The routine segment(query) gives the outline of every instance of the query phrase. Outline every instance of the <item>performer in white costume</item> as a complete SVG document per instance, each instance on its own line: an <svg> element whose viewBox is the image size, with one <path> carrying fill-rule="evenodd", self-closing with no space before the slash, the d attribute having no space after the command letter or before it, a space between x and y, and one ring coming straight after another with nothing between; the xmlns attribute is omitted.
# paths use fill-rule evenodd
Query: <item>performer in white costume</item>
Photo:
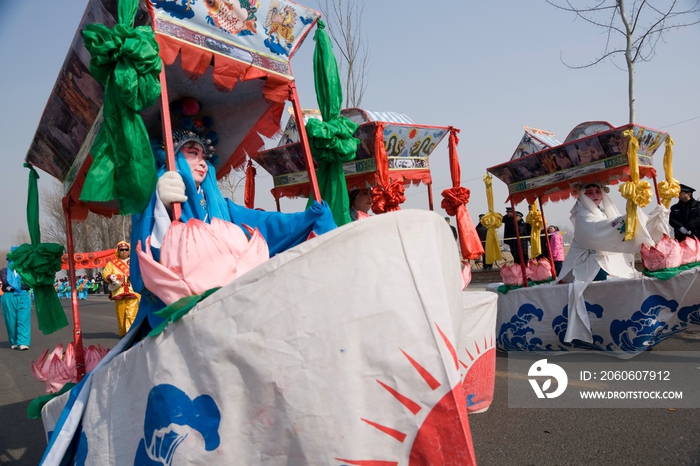
<svg viewBox="0 0 700 466"><path fill-rule="evenodd" d="M665 234L669 233L668 222L658 217L668 218L668 210L659 205L649 218L641 209L637 207L637 224L634 240L625 242L625 216L621 214L607 194L610 190L599 183L592 183L584 186L571 212L570 219L574 227L574 238L561 270L560 279L565 282L569 282L569 319L565 341L570 342L575 339L592 342L590 324L583 297L583 292L590 283L595 280L636 278L642 276L634 267L634 254L639 252L642 244L652 247Z"/></svg>

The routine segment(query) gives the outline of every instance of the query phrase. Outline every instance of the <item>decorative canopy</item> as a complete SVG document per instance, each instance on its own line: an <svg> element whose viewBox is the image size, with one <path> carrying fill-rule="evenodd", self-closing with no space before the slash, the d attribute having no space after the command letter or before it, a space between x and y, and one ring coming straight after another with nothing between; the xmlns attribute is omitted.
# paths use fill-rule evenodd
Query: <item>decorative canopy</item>
<svg viewBox="0 0 700 466"><path fill-rule="evenodd" d="M408 116L393 112L376 112L355 108L341 110L341 115L360 125L354 135L361 141L355 160L344 164L344 171L349 188L356 187L364 187L366 183L374 184L377 167L374 151L377 126L383 125L383 136L389 170L389 177L393 180L401 180L406 184L431 183L429 156L449 131L449 127L444 127L415 124ZM276 198L285 197L307 196L309 191L308 176L305 169L302 146L299 142L298 129L294 120L290 119L278 147L250 155L254 160L273 176L274 184L273 193ZM316 110L304 110L304 119L320 118L320 113Z"/></svg>
<svg viewBox="0 0 700 466"><path fill-rule="evenodd" d="M285 101L289 100L292 79L289 61L319 17L319 13L295 3L275 0L253 0L245 8L226 1L184 2L169 0L141 0L134 26L153 25L167 76L169 100L175 100L187 95L196 98L216 121L219 135L217 175L222 176L245 162L246 153L255 153L265 145L260 135L270 137L279 131ZM84 218L89 210L108 216L120 210L116 202L85 204L78 200L92 158L89 152L101 123L104 87L89 73L90 54L85 48L81 31L90 23L100 23L113 28L117 17L117 3L109 0L90 0L48 102L31 146L26 156L26 161L50 174L64 183L66 202L72 204L73 218ZM150 134L159 138L162 131L158 104L143 111L144 122Z"/></svg>
<svg viewBox="0 0 700 466"><path fill-rule="evenodd" d="M652 156L667 138L668 134L657 130L633 124L616 127L606 122L587 122L579 125L569 134L565 143L518 157L513 157L510 161L487 169L492 174L508 185L509 199L517 204L524 200L531 204L538 199L556 201L569 198L575 182L598 181L608 184L616 184L630 179L630 171L627 153L628 147L628 138L622 134L626 130L632 130L639 143L638 156L639 176L650 178L657 174L653 166Z"/></svg>

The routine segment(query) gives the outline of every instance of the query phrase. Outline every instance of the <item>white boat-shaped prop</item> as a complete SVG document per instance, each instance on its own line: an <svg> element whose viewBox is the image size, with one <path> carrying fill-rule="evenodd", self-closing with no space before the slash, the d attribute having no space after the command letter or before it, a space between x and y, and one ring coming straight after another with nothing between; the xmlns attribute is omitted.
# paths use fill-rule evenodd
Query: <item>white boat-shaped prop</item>
<svg viewBox="0 0 700 466"><path fill-rule="evenodd" d="M489 291L498 291L497 348L508 351L597 351L609 353L621 358L629 358L688 328L700 325L700 288L697 284L699 267L689 268L665 280L646 276L636 279L603 281L590 283L584 293L593 339L592 343L578 341L565 342L568 320L569 284L548 284L508 290L500 284L489 285ZM666 142L664 168L671 165L671 143L666 133L633 124L615 127L605 122L590 122L577 126L562 145L550 133L528 128L511 161L487 170L508 185L511 207L524 200L531 204L539 201L541 210L545 200L561 200L569 197L576 183L598 181L614 184L629 180L634 173L636 164L627 157L631 131L639 144L637 151L638 176L652 178L658 200L670 201L669 194L658 186L652 160L653 153ZM666 182L673 179L667 167Z"/></svg>
<svg viewBox="0 0 700 466"><path fill-rule="evenodd" d="M483 377L494 358L494 341L484 336L484 328L493 327L495 296L489 292L476 293L468 303L464 302L455 240L442 218L432 212L405 210L354 222L281 253L203 300L179 320L120 354L113 349L81 386L51 401L41 412L51 444L48 459L59 455L60 432L79 422L77 464L293 464L297 465L426 464L475 465L467 416L467 401L478 402L465 386L473 377ZM82 409L82 416L70 416Z"/></svg>

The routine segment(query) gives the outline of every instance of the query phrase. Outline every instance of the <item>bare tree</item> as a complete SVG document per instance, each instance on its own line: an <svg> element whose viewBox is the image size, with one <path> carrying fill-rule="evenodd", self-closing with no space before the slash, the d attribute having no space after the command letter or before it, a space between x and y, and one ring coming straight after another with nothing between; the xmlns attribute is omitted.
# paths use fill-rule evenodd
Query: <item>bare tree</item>
<svg viewBox="0 0 700 466"><path fill-rule="evenodd" d="M106 217L92 213L89 213L85 221L72 221L74 248L76 252L91 252L114 248L120 240L130 241L131 217L123 217L116 215L112 217ZM50 187L40 192L42 207L41 213L42 241L58 243L67 248L65 215L62 206L63 188L59 183L55 183Z"/></svg>
<svg viewBox="0 0 700 466"><path fill-rule="evenodd" d="M245 182L245 172L243 171L231 170L227 175L218 180L218 186L224 197L231 199L234 203L236 200L236 192L239 188L241 184Z"/></svg>
<svg viewBox="0 0 700 466"><path fill-rule="evenodd" d="M344 74L345 108L360 106L367 84L367 78L369 67L369 48L365 41L365 37L361 34L362 28L362 22L365 5L364 0L319 0L319 8L327 24L329 34L342 57L339 66L341 74Z"/></svg>
<svg viewBox="0 0 700 466"><path fill-rule="evenodd" d="M601 54L587 65L572 66L561 60L569 68L578 69L591 67L607 59L620 55L624 56L628 79L629 122L634 124L635 116L635 63L649 61L655 56L657 44L669 30L690 26L700 23L698 18L700 0L696 0L690 8L679 6L679 0L631 0L631 9L627 9L630 3L625 0L596 0L595 6L575 6L575 3L583 3L583 0L565 0L565 6L550 0L545 1L558 9L573 13L582 20L606 31L607 38L605 48ZM615 38L618 34L624 38L624 44L617 45ZM622 68L612 61L618 68Z"/></svg>

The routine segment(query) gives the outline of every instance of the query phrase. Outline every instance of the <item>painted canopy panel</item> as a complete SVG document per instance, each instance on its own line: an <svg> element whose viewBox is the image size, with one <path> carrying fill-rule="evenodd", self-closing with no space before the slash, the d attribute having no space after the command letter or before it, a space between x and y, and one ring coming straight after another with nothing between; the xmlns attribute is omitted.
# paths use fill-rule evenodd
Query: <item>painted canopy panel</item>
<svg viewBox="0 0 700 466"><path fill-rule="evenodd" d="M636 125L625 125L611 130L585 137L486 169L492 174L508 185L510 195L516 199L546 197L561 191L569 191L572 184L583 179L593 178L613 184L623 176L628 165L627 154L627 138L621 133L631 127L639 141L638 158L641 176L648 175L653 169L652 156L664 142L668 134L652 129Z"/></svg>
<svg viewBox="0 0 700 466"><path fill-rule="evenodd" d="M227 56L286 75L291 76L289 60L321 14L291 1L275 0L150 0L156 14L158 30L163 33Z"/></svg>
<svg viewBox="0 0 700 466"><path fill-rule="evenodd" d="M97 22L112 28L116 24L117 6L116 2L108 0L91 0L87 6L48 101L31 145L25 158L27 162L54 176L61 181L65 181L81 151L81 147L91 145L96 133L91 130L94 124L99 124L98 115L102 106L104 87L92 77L89 70L90 54L85 48L81 34L86 25ZM150 17L144 5L140 5L135 22L136 26L148 24Z"/></svg>
<svg viewBox="0 0 700 466"><path fill-rule="evenodd" d="M561 145L560 141L556 139L555 135L551 132L523 126L525 131L523 136L511 159L513 160L556 146Z"/></svg>
<svg viewBox="0 0 700 466"><path fill-rule="evenodd" d="M392 112L374 112L361 109L343 109L340 114L361 124L355 134L360 141L356 159L343 165L346 176L373 173L376 169L374 150L376 124L385 123L383 135L390 171L424 170L429 172L429 156L448 132L448 128L402 123L411 119L405 115ZM273 176L275 188L302 184L308 182L298 130L295 119L291 117L278 147L252 155L252 158ZM317 110L304 110L304 120L321 117Z"/></svg>

